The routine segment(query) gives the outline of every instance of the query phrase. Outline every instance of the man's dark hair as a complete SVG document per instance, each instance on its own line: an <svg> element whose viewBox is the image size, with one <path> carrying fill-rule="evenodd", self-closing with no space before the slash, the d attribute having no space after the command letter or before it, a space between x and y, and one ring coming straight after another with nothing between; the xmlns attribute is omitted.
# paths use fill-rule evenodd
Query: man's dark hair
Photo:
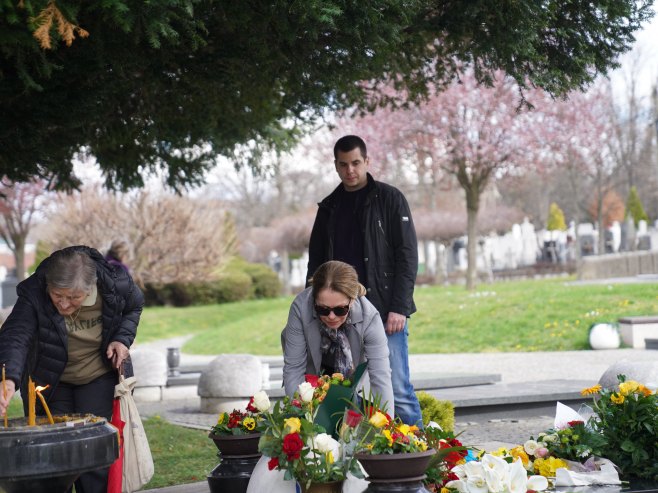
<svg viewBox="0 0 658 493"><path fill-rule="evenodd" d="M365 142L359 137L355 135L347 135L342 137L335 143L334 150L334 158L337 159L338 152L349 152L353 150L358 147L360 149L362 157L365 159L367 156L367 150Z"/></svg>

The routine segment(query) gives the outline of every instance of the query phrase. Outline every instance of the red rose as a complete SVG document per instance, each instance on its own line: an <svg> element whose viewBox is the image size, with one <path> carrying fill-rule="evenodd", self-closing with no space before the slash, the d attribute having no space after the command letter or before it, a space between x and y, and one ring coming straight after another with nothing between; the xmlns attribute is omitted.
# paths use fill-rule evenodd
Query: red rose
<svg viewBox="0 0 658 493"><path fill-rule="evenodd" d="M268 469L271 470L272 470L278 467L279 465L279 461L278 457L272 457L268 462Z"/></svg>
<svg viewBox="0 0 658 493"><path fill-rule="evenodd" d="M302 408L302 406L301 401L297 399L293 399L291 402L291 405L298 408Z"/></svg>
<svg viewBox="0 0 658 493"><path fill-rule="evenodd" d="M254 397L252 396L249 401L248 405L246 406L246 410L253 413L257 413L259 412L257 408L253 405L254 399Z"/></svg>
<svg viewBox="0 0 658 493"><path fill-rule="evenodd" d="M294 460L300 458L300 453L304 445L299 434L297 433L292 433L285 436L283 440L282 450L287 456L288 460Z"/></svg>
<svg viewBox="0 0 658 493"><path fill-rule="evenodd" d="M316 389L319 385L319 377L316 375L310 374L306 374L305 377L305 381L309 383Z"/></svg>
<svg viewBox="0 0 658 493"><path fill-rule="evenodd" d="M351 409L347 411L347 415L345 419L346 424L351 427L353 428L357 426L360 422L362 419L362 415L359 413Z"/></svg>

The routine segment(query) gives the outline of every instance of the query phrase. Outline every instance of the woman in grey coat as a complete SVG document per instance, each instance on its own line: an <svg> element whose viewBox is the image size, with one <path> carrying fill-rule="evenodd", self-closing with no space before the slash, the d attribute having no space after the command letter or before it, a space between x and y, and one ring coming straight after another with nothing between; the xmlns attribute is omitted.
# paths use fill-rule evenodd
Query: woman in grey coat
<svg viewBox="0 0 658 493"><path fill-rule="evenodd" d="M370 387L374 395L379 395L382 403L390 413L394 410L394 405L387 339L379 313L365 297L365 289L358 281L357 273L353 267L341 261L328 261L318 267L313 276L310 287L301 292L292 303L287 324L282 333L282 343L284 355L283 381L287 395L292 395L300 384L305 381L305 374L331 374L338 371L349 377L359 363L367 362Z"/></svg>

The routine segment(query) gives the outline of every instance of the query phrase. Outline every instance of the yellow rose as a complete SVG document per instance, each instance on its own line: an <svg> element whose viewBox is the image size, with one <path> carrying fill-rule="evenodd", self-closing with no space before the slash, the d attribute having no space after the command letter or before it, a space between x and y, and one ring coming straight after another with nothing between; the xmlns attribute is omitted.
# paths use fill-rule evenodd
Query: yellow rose
<svg viewBox="0 0 658 493"><path fill-rule="evenodd" d="M615 404L622 405L625 399L624 395L619 395L615 393L613 394L612 394L610 398L613 403Z"/></svg>
<svg viewBox="0 0 658 493"><path fill-rule="evenodd" d="M293 417L292 418L288 418L284 420L284 426L290 431L287 433L295 433L300 431L301 427L301 422L299 418Z"/></svg>
<svg viewBox="0 0 658 493"><path fill-rule="evenodd" d="M389 421L388 420L388 419L384 414L379 411L377 411L370 417L369 422L371 424L377 428L380 428L387 425Z"/></svg>
<svg viewBox="0 0 658 493"><path fill-rule="evenodd" d="M410 432L410 426L406 424L402 424L397 427L397 431L405 435L408 435Z"/></svg>
<svg viewBox="0 0 658 493"><path fill-rule="evenodd" d="M639 383L635 381L631 380L627 381L619 384L619 388L621 395L626 396L634 392L638 389L639 385Z"/></svg>

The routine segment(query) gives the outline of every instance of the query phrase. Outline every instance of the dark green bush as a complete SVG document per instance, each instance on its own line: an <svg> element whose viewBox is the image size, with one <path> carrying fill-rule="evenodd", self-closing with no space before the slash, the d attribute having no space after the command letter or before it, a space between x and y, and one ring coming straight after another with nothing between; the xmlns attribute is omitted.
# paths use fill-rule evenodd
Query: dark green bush
<svg viewBox="0 0 658 493"><path fill-rule="evenodd" d="M177 306L202 305L238 301L253 298L272 298L280 295L281 289L281 284L277 274L264 264L250 263L239 257L235 257L224 268L216 280L210 281L186 283L178 282L165 284L159 283L149 283L145 285L144 291L146 306L155 306L170 305Z"/></svg>
<svg viewBox="0 0 658 493"><path fill-rule="evenodd" d="M278 274L265 264L253 263L246 263L243 270L250 276L253 284L255 298L273 298L280 295L282 287Z"/></svg>
<svg viewBox="0 0 658 493"><path fill-rule="evenodd" d="M244 300L253 297L253 287L251 277L243 271L227 270L221 274L218 280L214 283L217 290L217 297L216 302L220 303Z"/></svg>

